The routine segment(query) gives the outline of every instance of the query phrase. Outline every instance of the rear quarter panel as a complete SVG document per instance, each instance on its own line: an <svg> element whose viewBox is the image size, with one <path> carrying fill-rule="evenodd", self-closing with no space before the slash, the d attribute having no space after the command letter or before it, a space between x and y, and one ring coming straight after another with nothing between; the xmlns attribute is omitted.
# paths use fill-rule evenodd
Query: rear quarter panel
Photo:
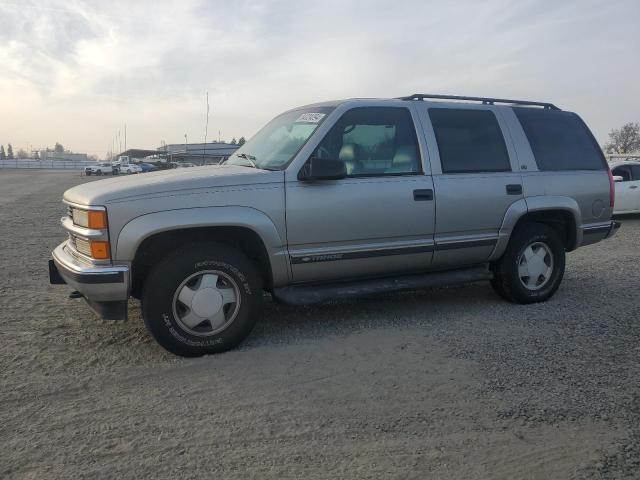
<svg viewBox="0 0 640 480"><path fill-rule="evenodd" d="M610 220L612 213L609 196L610 192L608 173L606 169L598 170L539 171L532 151L523 129L512 109L508 108L502 111L503 117L508 121L509 133L516 148L523 182L524 195L530 210L549 209L554 208L554 204L558 202L557 208L568 209L570 204L576 206L580 215L575 215L578 230L577 235L578 245L583 244L593 243L604 238L607 232L597 232L599 227L607 225ZM583 237L583 231L588 233ZM595 232L589 233L590 228ZM565 197L564 202L560 197ZM560 200L554 202L554 198Z"/></svg>

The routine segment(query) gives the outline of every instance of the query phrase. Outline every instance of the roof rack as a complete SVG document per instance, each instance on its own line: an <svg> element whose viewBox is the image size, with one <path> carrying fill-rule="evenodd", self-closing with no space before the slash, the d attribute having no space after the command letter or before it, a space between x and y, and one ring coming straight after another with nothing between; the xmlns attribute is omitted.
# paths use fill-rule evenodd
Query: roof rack
<svg viewBox="0 0 640 480"><path fill-rule="evenodd" d="M402 100L413 100L436 99L446 100L469 101L479 101L486 105L492 105L496 103L509 104L528 106L537 106L552 110L561 110L553 104L549 103L517 100L482 97L463 96L451 95L421 94L414 94L412 95L398 98Z"/></svg>

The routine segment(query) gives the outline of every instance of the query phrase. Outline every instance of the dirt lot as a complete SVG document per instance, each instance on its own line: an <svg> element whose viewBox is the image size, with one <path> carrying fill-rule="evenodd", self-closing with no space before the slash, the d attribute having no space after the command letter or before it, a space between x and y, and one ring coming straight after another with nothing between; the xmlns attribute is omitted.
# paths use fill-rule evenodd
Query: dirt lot
<svg viewBox="0 0 640 480"><path fill-rule="evenodd" d="M135 301L128 324L98 321L82 300L68 300L68 287L48 285L46 265L51 249L65 237L57 222L64 209L59 199L66 188L86 180L73 173L0 171L0 323L0 478L374 478L493 479L640 478L640 217L625 218L617 237L570 254L565 280L556 296L546 304L518 306L500 301L487 284L392 295L307 308L282 306L267 302L264 318L239 351L188 361L165 353L146 333Z"/></svg>

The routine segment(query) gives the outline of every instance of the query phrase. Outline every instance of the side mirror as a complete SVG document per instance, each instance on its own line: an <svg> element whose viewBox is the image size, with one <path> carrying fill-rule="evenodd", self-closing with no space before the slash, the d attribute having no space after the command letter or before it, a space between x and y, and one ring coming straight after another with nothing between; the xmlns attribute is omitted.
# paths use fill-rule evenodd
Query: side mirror
<svg viewBox="0 0 640 480"><path fill-rule="evenodd" d="M308 161L301 170L297 178L302 181L329 180L335 180L342 179L347 177L347 171L345 163L341 160L335 159L321 159L313 157Z"/></svg>
<svg viewBox="0 0 640 480"><path fill-rule="evenodd" d="M621 176L616 176L618 175L614 176L613 177L614 182L621 182L625 179Z"/></svg>

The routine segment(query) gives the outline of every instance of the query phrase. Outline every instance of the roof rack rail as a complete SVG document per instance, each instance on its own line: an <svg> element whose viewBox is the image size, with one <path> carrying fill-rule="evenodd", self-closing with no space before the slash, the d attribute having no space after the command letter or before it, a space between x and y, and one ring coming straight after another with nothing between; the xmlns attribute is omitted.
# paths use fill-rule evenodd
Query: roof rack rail
<svg viewBox="0 0 640 480"><path fill-rule="evenodd" d="M551 103L528 101L482 97L463 96L451 95L421 94L414 94L412 95L398 98L402 100L413 100L436 99L447 100L470 101L479 101L486 105L492 105L496 103L521 105L526 106L537 106L553 110L560 110L558 107Z"/></svg>

